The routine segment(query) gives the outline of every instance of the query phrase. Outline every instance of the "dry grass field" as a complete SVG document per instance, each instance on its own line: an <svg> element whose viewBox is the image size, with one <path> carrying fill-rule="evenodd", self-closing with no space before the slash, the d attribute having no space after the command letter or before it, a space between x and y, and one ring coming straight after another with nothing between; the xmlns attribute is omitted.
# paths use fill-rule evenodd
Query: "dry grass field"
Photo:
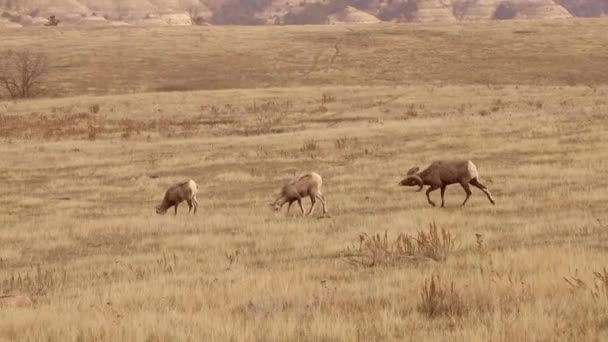
<svg viewBox="0 0 608 342"><path fill-rule="evenodd" d="M44 29L1 32L0 48L37 47L48 50L56 64L47 84L49 98L0 102L0 294L26 294L35 301L31 308L0 307L0 341L598 341L608 339L608 214L608 99L607 20L345 27L89 29L85 31ZM457 184L447 188L445 209L428 207L424 193L396 186L407 170L442 158L471 158L498 203L493 207L477 188L465 208L459 207L465 194ZM319 205L311 218L273 212L268 205L287 178L310 169L322 174L330 215L322 218ZM177 215L157 216L153 210L167 186L190 177L199 182L199 214L188 217L185 202ZM440 233L436 240L424 243L423 235L434 222ZM340 51L331 63L336 40Z"/></svg>

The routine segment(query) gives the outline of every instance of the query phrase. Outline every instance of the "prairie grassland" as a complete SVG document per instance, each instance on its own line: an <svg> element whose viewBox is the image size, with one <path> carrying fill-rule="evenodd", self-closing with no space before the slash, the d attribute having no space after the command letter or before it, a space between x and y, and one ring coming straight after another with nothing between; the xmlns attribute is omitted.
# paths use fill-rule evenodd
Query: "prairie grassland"
<svg viewBox="0 0 608 342"><path fill-rule="evenodd" d="M425 84L425 79L384 85L355 77L321 87L285 84L270 88L192 91L72 97L0 103L0 170L1 198L0 294L23 293L35 299L33 308L0 308L0 339L29 341L105 340L162 341L184 340L337 341L431 340L494 341L605 340L608 336L608 285L603 282L607 241L608 86L598 84L603 76L579 72L589 65L546 65L573 72L572 86L547 73L547 82L525 81L523 72L517 84L472 84L449 74L438 84ZM498 204L494 206L476 189L465 209L458 207L465 195L457 185L447 188L447 209L429 208L423 194L396 186L408 168L442 158L470 158L476 162L483 181L493 193ZM331 216L306 218L272 212L267 205L286 178L306 169L321 173ZM426 231L433 221L457 240L444 262L418 256L390 258L391 244L356 255L361 233L387 235L389 242L404 234ZM177 217L155 215L153 208L168 185L189 177L199 182L199 215L188 217L183 204ZM548 31L535 57L556 49L555 41L568 41L567 31L555 36ZM247 29L216 29L232 47L231 31L241 38ZM495 65L493 75L503 68L535 68L531 65ZM321 27L301 30L317 38L325 34ZM506 48L486 51L497 58L511 49ZM604 24L599 23L589 34L598 36ZM370 254L380 261L372 267L366 260ZM397 60L401 57L387 52L386 59ZM414 29L385 26L388 31ZM595 64L604 57L589 54ZM547 24L538 24L533 30L543 31ZM283 32L264 28L269 35ZM154 73L143 64L139 71ZM487 24L487 30L505 29Z"/></svg>
<svg viewBox="0 0 608 342"><path fill-rule="evenodd" d="M0 50L28 48L38 51L48 52L56 67L47 90L50 96L87 95L212 89L334 85L454 84L539 84L548 85L605 84L608 80L608 66L605 49L608 44L608 20L602 18L581 20L520 21L491 23L393 25L249 27L162 27L93 28L84 30L76 28L37 28L2 31L0 42Z"/></svg>

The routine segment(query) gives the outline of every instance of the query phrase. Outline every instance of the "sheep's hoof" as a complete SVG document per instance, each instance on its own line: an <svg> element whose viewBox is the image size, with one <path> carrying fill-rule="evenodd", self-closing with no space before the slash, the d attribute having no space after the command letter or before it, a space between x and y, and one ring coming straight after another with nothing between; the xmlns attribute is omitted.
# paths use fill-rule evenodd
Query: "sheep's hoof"
<svg viewBox="0 0 608 342"><path fill-rule="evenodd" d="M436 205L435 203L431 202L428 203L433 207L437 206Z"/></svg>

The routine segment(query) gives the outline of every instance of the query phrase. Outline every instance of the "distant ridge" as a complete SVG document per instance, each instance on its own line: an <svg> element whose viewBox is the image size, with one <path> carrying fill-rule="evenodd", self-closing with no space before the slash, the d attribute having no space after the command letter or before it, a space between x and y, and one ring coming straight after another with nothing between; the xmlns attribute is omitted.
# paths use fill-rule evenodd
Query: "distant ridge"
<svg viewBox="0 0 608 342"><path fill-rule="evenodd" d="M0 28L16 28L24 26L45 25L47 16L54 15L62 21L60 25L75 26L106 25L191 25L194 20L197 24L218 25L334 24L396 22L446 22L511 19L560 19L574 16L589 17L605 16L608 12L608 2L604 0L396 0L389 1L373 0L119 0L40 0L36 1L0 0Z"/></svg>

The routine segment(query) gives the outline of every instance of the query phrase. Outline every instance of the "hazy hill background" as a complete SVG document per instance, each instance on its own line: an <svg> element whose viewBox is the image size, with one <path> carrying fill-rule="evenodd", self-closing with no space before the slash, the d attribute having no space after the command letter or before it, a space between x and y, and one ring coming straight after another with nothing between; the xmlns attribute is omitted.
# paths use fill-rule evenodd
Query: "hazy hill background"
<svg viewBox="0 0 608 342"><path fill-rule="evenodd" d="M370 23L398 21L446 21L507 19L564 18L572 16L585 17L599 17L608 14L608 0L0 0L0 27L15 27L35 25L45 25L47 16L54 15L61 20L63 25L190 25L194 19L198 24L215 25L311 24Z"/></svg>

